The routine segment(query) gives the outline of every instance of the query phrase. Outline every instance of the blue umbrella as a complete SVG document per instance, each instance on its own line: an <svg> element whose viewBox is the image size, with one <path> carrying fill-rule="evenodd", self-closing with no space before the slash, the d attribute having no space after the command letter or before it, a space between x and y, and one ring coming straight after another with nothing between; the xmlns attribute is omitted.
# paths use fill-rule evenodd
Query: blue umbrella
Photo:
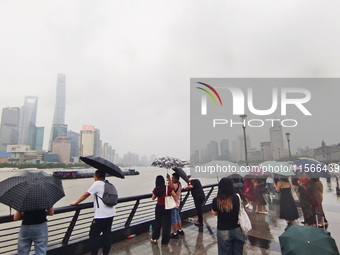
<svg viewBox="0 0 340 255"><path fill-rule="evenodd" d="M330 173L329 172L326 164L324 163L311 158L298 158L294 163L296 166L304 172L308 174L310 177L315 178L323 177L328 178L330 177Z"/></svg>

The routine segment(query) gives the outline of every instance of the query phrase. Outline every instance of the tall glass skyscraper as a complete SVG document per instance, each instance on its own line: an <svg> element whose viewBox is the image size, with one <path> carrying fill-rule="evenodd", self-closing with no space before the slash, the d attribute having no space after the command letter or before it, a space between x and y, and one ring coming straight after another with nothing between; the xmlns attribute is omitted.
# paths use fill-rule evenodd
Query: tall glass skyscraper
<svg viewBox="0 0 340 255"><path fill-rule="evenodd" d="M66 96L66 78L65 74L58 73L57 77L56 98L54 113L54 115L51 129L51 133L49 143L49 151L53 150L52 149L52 145L53 139L54 139L59 136L66 136L65 131L61 126L65 127L65 118ZM59 130L63 133L60 133L60 135L57 131ZM60 126L61 127L59 129L58 126Z"/></svg>
<svg viewBox="0 0 340 255"><path fill-rule="evenodd" d="M17 107L6 107L8 108L3 108L2 113L0 128L0 151L6 151L7 144L8 145L13 145L18 144L19 132L19 117L20 109Z"/></svg>
<svg viewBox="0 0 340 255"><path fill-rule="evenodd" d="M34 134L35 133L36 125L37 107L38 103L38 97L34 96L26 96L25 99L24 105L22 106L20 110L19 131L19 139L18 143L22 145L29 145L29 140L33 140L29 138L30 134Z"/></svg>

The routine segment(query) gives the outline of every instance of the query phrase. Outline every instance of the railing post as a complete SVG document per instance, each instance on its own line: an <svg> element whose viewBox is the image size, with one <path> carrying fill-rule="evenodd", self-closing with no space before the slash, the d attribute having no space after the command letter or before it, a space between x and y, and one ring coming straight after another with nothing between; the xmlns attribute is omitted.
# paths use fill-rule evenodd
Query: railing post
<svg viewBox="0 0 340 255"><path fill-rule="evenodd" d="M188 190L187 193L181 203L180 204L179 211L180 213L187 200L190 194L190 193Z"/></svg>
<svg viewBox="0 0 340 255"><path fill-rule="evenodd" d="M211 187L211 188L207 195L206 196L205 200L204 201L203 205L205 205L209 198L214 189L214 187Z"/></svg>
<svg viewBox="0 0 340 255"><path fill-rule="evenodd" d="M74 216L73 217L62 241L63 246L64 245L67 245L74 228L77 221L78 217L80 213L80 209L77 209L75 212Z"/></svg>
<svg viewBox="0 0 340 255"><path fill-rule="evenodd" d="M135 204L125 224L125 227L129 227L136 212L140 202L140 200L138 199Z"/></svg>

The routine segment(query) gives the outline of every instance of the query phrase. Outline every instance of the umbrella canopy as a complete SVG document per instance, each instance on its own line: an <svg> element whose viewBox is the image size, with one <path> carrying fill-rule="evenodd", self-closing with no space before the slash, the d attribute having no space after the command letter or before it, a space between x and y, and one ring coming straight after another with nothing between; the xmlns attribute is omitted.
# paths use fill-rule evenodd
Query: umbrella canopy
<svg viewBox="0 0 340 255"><path fill-rule="evenodd" d="M172 169L186 182L189 183L189 181L188 177L182 168L176 167Z"/></svg>
<svg viewBox="0 0 340 255"><path fill-rule="evenodd" d="M13 208L18 211L27 211L47 209L53 207L54 204L63 197L65 196L61 180L46 173L42 171L37 172L29 171L23 171L1 182L0 183L0 202L5 204Z"/></svg>
<svg viewBox="0 0 340 255"><path fill-rule="evenodd" d="M296 174L292 171L295 170L296 170L296 166L288 162L267 161L266 161L262 163L259 166L263 171L267 171L268 173L279 174L285 176L291 176Z"/></svg>
<svg viewBox="0 0 340 255"><path fill-rule="evenodd" d="M100 169L104 171L108 174L116 177L124 179L125 177L122 171L118 166L107 160L100 157L94 156L81 156L80 159L87 164L97 169Z"/></svg>
<svg viewBox="0 0 340 255"><path fill-rule="evenodd" d="M330 176L329 172L325 163L323 163L311 158L298 158L294 163L296 166L311 177L322 177L329 178Z"/></svg>
<svg viewBox="0 0 340 255"><path fill-rule="evenodd" d="M271 173L263 170L263 169L257 166L249 166L249 168L248 168L246 173L246 177L259 178L266 178L271 175Z"/></svg>
<svg viewBox="0 0 340 255"><path fill-rule="evenodd" d="M162 158L157 158L153 161L151 165L157 167L158 167L169 169L174 168L176 167L181 168L184 166L183 161L177 158L171 157L160 157Z"/></svg>
<svg viewBox="0 0 340 255"><path fill-rule="evenodd" d="M321 229L315 227L309 226L299 226L293 225L286 230L283 234L279 236L281 251L283 255L294 254L305 255L314 255L325 254L332 255L330 254L338 255L339 252L334 239L327 234Z"/></svg>
<svg viewBox="0 0 340 255"><path fill-rule="evenodd" d="M201 167L214 170L215 173L217 177L226 177L233 174L240 174L241 176L245 176L247 173L246 169L237 164L230 161L220 160L214 160L201 165Z"/></svg>

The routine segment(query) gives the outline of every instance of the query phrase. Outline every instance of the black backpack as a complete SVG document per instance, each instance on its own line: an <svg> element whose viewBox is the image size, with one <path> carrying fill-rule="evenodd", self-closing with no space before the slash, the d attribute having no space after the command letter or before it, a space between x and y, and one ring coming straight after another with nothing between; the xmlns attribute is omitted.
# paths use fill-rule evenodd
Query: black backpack
<svg viewBox="0 0 340 255"><path fill-rule="evenodd" d="M103 202L106 206L112 207L116 205L118 202L118 194L116 189L113 184L112 184L106 180L105 181L103 196L102 198L99 197ZM99 208L98 197L96 194L97 203L97 207Z"/></svg>

